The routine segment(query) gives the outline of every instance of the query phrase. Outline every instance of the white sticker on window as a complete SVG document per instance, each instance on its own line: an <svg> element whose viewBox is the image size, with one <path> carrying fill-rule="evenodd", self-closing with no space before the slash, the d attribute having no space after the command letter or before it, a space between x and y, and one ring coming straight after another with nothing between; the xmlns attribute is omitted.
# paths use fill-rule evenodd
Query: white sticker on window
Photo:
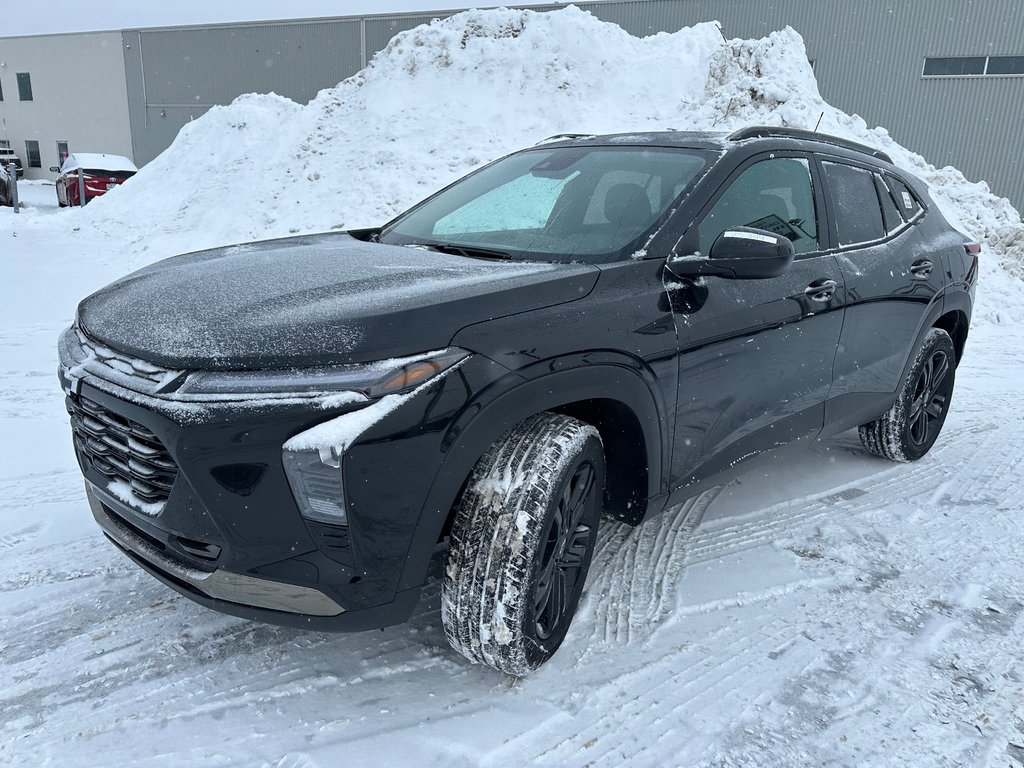
<svg viewBox="0 0 1024 768"><path fill-rule="evenodd" d="M777 238L771 236L748 232L736 231L726 231L722 235L725 237L763 242L775 244L779 241Z"/></svg>
<svg viewBox="0 0 1024 768"><path fill-rule="evenodd" d="M902 196L904 207L908 209L908 210L913 209L914 206L913 201L909 193L906 190L902 191Z"/></svg>

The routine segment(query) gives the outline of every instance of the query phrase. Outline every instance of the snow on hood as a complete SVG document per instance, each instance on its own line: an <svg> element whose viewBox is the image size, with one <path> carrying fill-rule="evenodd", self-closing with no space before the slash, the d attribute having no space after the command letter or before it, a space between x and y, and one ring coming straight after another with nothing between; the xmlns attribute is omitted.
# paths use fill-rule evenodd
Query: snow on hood
<svg viewBox="0 0 1024 768"><path fill-rule="evenodd" d="M789 27L757 40L724 40L715 22L639 39L573 6L550 12L502 9L468 11L398 34L362 72L321 93L304 107L274 94L241 96L228 106L216 107L183 128L170 148L149 164L118 195L99 198L82 216L108 234L128 239L149 253L132 267L175 252L269 237L379 224L450 181L503 154L562 132L613 133L648 130L731 130L752 123L814 128L883 149L899 165L929 183L934 199L950 220L973 238L987 241L1003 264L1021 273L1024 235L1019 214L982 182L970 183L953 167L938 169L894 141L884 128L869 128L860 117L843 113L822 100L800 35Z"/></svg>

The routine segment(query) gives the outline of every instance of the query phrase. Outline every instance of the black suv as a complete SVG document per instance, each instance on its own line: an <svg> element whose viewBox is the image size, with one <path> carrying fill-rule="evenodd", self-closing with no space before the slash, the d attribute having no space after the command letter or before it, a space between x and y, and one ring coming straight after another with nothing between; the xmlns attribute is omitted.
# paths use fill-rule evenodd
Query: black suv
<svg viewBox="0 0 1024 768"><path fill-rule="evenodd" d="M922 184L872 149L817 133L751 127L730 135L680 132L561 137L500 159L442 190L381 228L259 242L178 256L147 267L86 298L60 341L60 373L92 513L108 537L143 569L203 605L243 617L316 630L362 630L406 621L416 604L434 552L445 555L441 614L448 639L463 655L514 675L524 675L553 655L566 633L585 582L602 510L633 525L721 480L737 463L787 441L832 435L857 426L868 451L902 462L927 453L944 423L971 316L980 248L946 223Z"/></svg>

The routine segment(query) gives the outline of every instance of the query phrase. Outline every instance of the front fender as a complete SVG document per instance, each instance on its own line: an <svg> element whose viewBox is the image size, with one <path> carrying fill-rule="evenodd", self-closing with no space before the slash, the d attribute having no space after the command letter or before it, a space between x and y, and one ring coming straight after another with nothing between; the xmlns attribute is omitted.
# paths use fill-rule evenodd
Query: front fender
<svg viewBox="0 0 1024 768"><path fill-rule="evenodd" d="M655 496L663 490L667 477L663 462L670 455L665 446L660 414L651 385L645 379L645 366L629 356L602 351L537 362L500 380L469 402L459 415L451 421L442 443L445 455L424 503L400 582L399 589L412 588L423 583L435 545L442 533L450 511L476 462L492 443L529 416L575 403L597 400L612 400L625 406L635 415L642 429L649 467L647 497Z"/></svg>

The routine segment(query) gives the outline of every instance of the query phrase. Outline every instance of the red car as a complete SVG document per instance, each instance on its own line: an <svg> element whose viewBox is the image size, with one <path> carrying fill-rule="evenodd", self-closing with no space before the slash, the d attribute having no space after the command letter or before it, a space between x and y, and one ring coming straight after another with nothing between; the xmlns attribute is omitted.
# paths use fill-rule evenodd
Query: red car
<svg viewBox="0 0 1024 768"><path fill-rule="evenodd" d="M57 202L61 207L83 205L93 198L104 194L109 190L121 184L139 171L131 160L119 155L96 153L75 153L69 155L60 167L51 166L50 171L59 173L56 183ZM79 170L82 171L84 186L84 201L80 199Z"/></svg>

